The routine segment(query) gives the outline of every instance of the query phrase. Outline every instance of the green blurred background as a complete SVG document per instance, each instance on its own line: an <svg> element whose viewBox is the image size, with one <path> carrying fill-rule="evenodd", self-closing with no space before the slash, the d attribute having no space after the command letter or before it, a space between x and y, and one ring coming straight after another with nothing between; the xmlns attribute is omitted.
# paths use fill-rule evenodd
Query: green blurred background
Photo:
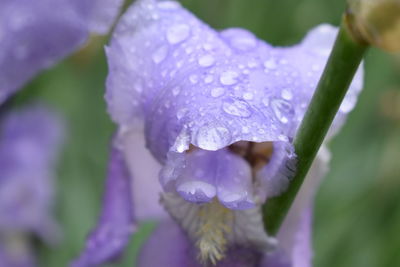
<svg viewBox="0 0 400 267"><path fill-rule="evenodd" d="M332 158L331 171L322 183L316 202L314 237L315 266L355 267L400 266L400 209L397 205L400 201L400 56L390 55L371 48L365 61L365 88L360 97L358 105L349 117L347 123L339 135L331 142ZM93 37L84 48L53 68L44 72L29 84L17 97L19 103L40 99L58 108L65 116L68 128L68 137L58 170L56 214L64 230L64 242L57 247L50 248L38 243L37 248L40 258L40 267L66 266L69 261L78 254L84 243L84 238L98 217L105 176L109 141L115 127L107 114L103 96L107 68L103 48L108 38ZM345 1L291 0L182 0L182 3L202 19L217 29L232 27L243 27L252 31L259 37L275 45L290 45L299 41L309 29L318 24L326 22L338 25L345 7ZM131 242L128 252L120 263L109 266L133 266L140 244L155 226L152 222L142 226Z"/></svg>

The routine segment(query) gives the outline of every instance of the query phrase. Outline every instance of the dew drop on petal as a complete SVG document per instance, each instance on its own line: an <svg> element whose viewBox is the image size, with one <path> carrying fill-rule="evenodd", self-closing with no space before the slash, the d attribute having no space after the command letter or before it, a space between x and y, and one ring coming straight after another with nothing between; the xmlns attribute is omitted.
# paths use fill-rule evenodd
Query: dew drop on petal
<svg viewBox="0 0 400 267"><path fill-rule="evenodd" d="M183 108L179 110L178 110L176 115L178 120L179 120L185 116L188 111L188 110L187 108Z"/></svg>
<svg viewBox="0 0 400 267"><path fill-rule="evenodd" d="M230 100L225 100L223 104L223 110L228 114L239 117L249 117L251 114L250 108L248 104L245 101L233 99L228 99Z"/></svg>
<svg viewBox="0 0 400 267"><path fill-rule="evenodd" d="M264 106L268 107L270 102L270 99L267 97L266 97L262 99L262 104L263 102Z"/></svg>
<svg viewBox="0 0 400 267"><path fill-rule="evenodd" d="M250 132L249 128L245 126L243 126L242 129L242 133L247 134Z"/></svg>
<svg viewBox="0 0 400 267"><path fill-rule="evenodd" d="M173 95L176 96L180 93L180 88L178 87L174 87L172 90Z"/></svg>
<svg viewBox="0 0 400 267"><path fill-rule="evenodd" d="M226 85L232 85L237 83L238 73L234 71L224 71L220 76L220 80L221 84Z"/></svg>
<svg viewBox="0 0 400 267"><path fill-rule="evenodd" d="M243 99L246 100L252 100L254 97L253 93L249 92L245 92L243 95Z"/></svg>
<svg viewBox="0 0 400 267"><path fill-rule="evenodd" d="M213 56L211 55L205 55L201 57L198 60L198 64L203 67L208 67L212 66L215 62L215 60Z"/></svg>
<svg viewBox="0 0 400 267"><path fill-rule="evenodd" d="M285 124L288 123L289 118L287 117L293 115L293 110L292 105L288 102L284 100L280 99L275 99L271 102L271 106L274 113L278 120Z"/></svg>
<svg viewBox="0 0 400 267"><path fill-rule="evenodd" d="M207 125L201 127L198 131L196 135L195 140L193 140L194 145L198 146L198 147L206 150L210 150L214 151L219 149L228 145L231 140L231 136L230 131L226 128L222 126L213 126Z"/></svg>
<svg viewBox="0 0 400 267"><path fill-rule="evenodd" d="M277 64L275 60L274 59L270 59L264 62L264 66L268 69L273 69L277 68Z"/></svg>
<svg viewBox="0 0 400 267"><path fill-rule="evenodd" d="M252 36L247 36L245 37L232 39L231 42L232 46L240 50L245 51L249 50L255 47L257 43L256 44L256 39Z"/></svg>
<svg viewBox="0 0 400 267"><path fill-rule="evenodd" d="M211 81L212 83L214 79L212 75L208 75L204 77L204 82L207 84L211 83Z"/></svg>
<svg viewBox="0 0 400 267"><path fill-rule="evenodd" d="M170 44L177 44L187 39L190 33L190 29L188 25L182 24L177 24L179 25L174 25L170 27L167 31L167 39Z"/></svg>
<svg viewBox="0 0 400 267"><path fill-rule="evenodd" d="M282 98L286 100L291 100L293 97L293 95L291 91L289 90L291 89L283 89L281 93Z"/></svg>
<svg viewBox="0 0 400 267"><path fill-rule="evenodd" d="M178 2L168 1L163 1L165 2L160 2L157 4L160 9L167 10L172 10L176 9L181 6L180 5Z"/></svg>
<svg viewBox="0 0 400 267"><path fill-rule="evenodd" d="M193 84L197 84L199 79L197 75L193 74L194 75L190 75L189 78L190 82Z"/></svg>
<svg viewBox="0 0 400 267"><path fill-rule="evenodd" d="M167 46L160 46L152 55L152 59L154 63L158 64L164 60L166 58L168 50Z"/></svg>
<svg viewBox="0 0 400 267"><path fill-rule="evenodd" d="M225 93L225 89L222 87L218 87L211 89L211 96L217 98L215 97L219 97L221 96Z"/></svg>

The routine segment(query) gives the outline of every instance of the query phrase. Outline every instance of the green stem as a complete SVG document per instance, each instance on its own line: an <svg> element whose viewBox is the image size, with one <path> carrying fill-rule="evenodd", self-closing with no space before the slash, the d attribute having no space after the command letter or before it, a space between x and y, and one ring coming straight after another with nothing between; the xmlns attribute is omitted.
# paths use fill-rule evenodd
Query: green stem
<svg viewBox="0 0 400 267"><path fill-rule="evenodd" d="M280 196L269 199L263 207L263 213L265 228L270 235L276 235L297 194L312 163L338 110L356 71L368 46L358 43L353 39L348 27L346 17L344 17L332 51L313 97L303 119L294 141L294 146L298 159L296 174L289 186L288 190Z"/></svg>

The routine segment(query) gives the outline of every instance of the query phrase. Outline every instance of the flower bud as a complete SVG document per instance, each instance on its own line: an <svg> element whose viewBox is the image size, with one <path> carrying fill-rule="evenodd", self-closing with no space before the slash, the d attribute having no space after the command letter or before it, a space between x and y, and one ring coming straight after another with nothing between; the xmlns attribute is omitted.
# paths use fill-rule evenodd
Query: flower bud
<svg viewBox="0 0 400 267"><path fill-rule="evenodd" d="M391 52L400 51L400 0L349 0L349 5L348 16L351 30L353 35L358 41L367 42L368 44L376 46L386 51Z"/></svg>

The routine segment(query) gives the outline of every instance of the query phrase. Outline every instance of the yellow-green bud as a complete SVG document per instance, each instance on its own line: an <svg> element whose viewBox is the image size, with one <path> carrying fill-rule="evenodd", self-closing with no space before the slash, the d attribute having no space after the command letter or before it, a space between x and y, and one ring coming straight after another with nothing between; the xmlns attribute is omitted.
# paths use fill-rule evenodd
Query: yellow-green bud
<svg viewBox="0 0 400 267"><path fill-rule="evenodd" d="M348 21L350 30L354 38L358 41L370 44L378 47L386 51L393 52L400 51L400 0L349 0Z"/></svg>

